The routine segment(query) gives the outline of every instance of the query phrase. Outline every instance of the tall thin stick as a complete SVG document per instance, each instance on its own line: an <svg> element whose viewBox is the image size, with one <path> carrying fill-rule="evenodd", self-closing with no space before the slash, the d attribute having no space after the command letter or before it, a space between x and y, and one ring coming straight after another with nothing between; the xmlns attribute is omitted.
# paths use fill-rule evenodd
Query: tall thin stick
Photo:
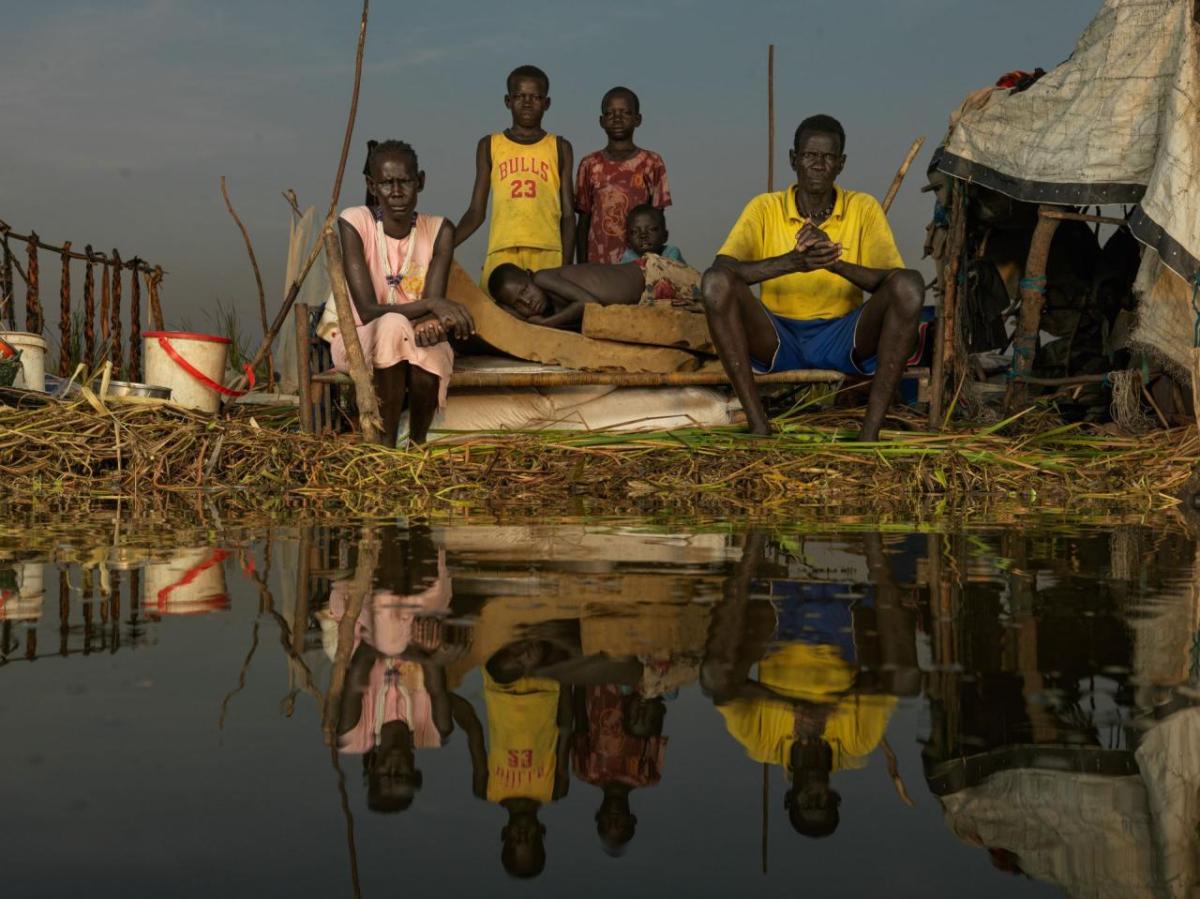
<svg viewBox="0 0 1200 899"><path fill-rule="evenodd" d="M350 109L337 172L331 193L331 202L323 225L326 229L332 223L339 198L358 106L368 15L369 0L364 0L357 46L354 82ZM261 363L286 319L305 279L322 249L322 241L316 241L294 282L290 286L279 311L250 363L253 368ZM245 389L246 375L240 375L234 385L234 389Z"/></svg>
<svg viewBox="0 0 1200 899"><path fill-rule="evenodd" d="M768 192L773 191L774 185L775 120L774 107L774 45L770 43L768 51L768 159L767 188Z"/></svg>
<svg viewBox="0 0 1200 899"><path fill-rule="evenodd" d="M162 311L159 288L164 276L163 268L157 265L152 272L146 274L148 289L151 321L155 330L165 330L165 323Z"/></svg>
<svg viewBox="0 0 1200 899"><path fill-rule="evenodd" d="M923 136L914 140L905 158L897 172L882 203L883 211L887 214L903 182L908 171L920 150L925 140Z"/></svg>
<svg viewBox="0 0 1200 899"><path fill-rule="evenodd" d="M36 334L41 334L43 327L43 320L40 302L39 291L38 241L36 232L32 232L27 242L26 301L26 331Z"/></svg>
<svg viewBox="0 0 1200 899"><path fill-rule="evenodd" d="M135 257L130 264L131 268L130 285L130 310L129 315L130 325L128 378L134 381L141 381L143 376L142 369L141 294L141 284L139 276L140 261Z"/></svg>
<svg viewBox="0 0 1200 899"><path fill-rule="evenodd" d="M110 334L109 357L112 361L114 374L119 380L122 376L123 364L123 353L121 321L120 317L122 294L122 262L119 252L114 248L111 257L112 261L111 280Z"/></svg>
<svg viewBox="0 0 1200 899"><path fill-rule="evenodd" d="M4 233L0 241L0 251L2 255L0 262L0 326L12 330L16 329L15 304L15 296L13 272L14 262L8 239L8 234Z"/></svg>
<svg viewBox="0 0 1200 899"><path fill-rule="evenodd" d="M377 443L385 436L390 445L395 441L395 435L382 435L382 423L372 379L372 368L366 362L357 330L350 298L346 283L339 240L328 224L323 233L326 260L337 312L339 333L343 341L355 390L363 439L369 443Z"/></svg>
<svg viewBox="0 0 1200 899"><path fill-rule="evenodd" d="M95 279L94 263L91 258L93 254L90 244L85 249L89 259L86 266L83 296L83 361L89 372L93 366L95 346L95 301L94 297Z"/></svg>
<svg viewBox="0 0 1200 899"><path fill-rule="evenodd" d="M220 181L222 195L227 209L240 231L244 241L256 283L261 325L265 336L269 327L267 316L265 293L261 273L251 239L245 226L233 207L228 191L225 176L221 176ZM273 357L268 346L266 357L267 367L267 387L270 391L274 386L274 366Z"/></svg>
<svg viewBox="0 0 1200 899"><path fill-rule="evenodd" d="M67 377L71 369L70 349L72 330L70 302L71 298L70 273L70 251L71 243L66 241L61 256L60 293L60 347L58 373L60 377Z"/></svg>

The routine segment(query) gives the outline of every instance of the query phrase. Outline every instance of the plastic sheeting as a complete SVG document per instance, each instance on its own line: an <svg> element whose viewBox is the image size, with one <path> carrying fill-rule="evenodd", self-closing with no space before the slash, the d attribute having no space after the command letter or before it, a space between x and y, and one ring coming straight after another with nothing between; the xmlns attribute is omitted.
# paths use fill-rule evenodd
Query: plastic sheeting
<svg viewBox="0 0 1200 899"><path fill-rule="evenodd" d="M1195 0L1107 0L1068 59L1024 92L1013 94L997 91L976 95L965 105L947 141L940 170L1024 201L1057 204L1135 204L1130 219L1131 230L1148 248L1137 287L1142 306L1133 341L1155 350L1185 371L1191 368L1192 329L1191 282L1200 276L1200 27Z"/></svg>

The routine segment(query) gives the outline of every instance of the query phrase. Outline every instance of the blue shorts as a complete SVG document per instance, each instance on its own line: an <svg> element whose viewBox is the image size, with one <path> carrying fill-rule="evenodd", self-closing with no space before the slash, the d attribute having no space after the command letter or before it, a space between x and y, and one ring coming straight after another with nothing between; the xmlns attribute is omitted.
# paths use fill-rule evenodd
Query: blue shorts
<svg viewBox="0 0 1200 899"><path fill-rule="evenodd" d="M865 307L860 305L857 309L840 318L803 320L784 317L765 310L770 318L777 334L779 344L773 359L765 363L751 356L752 369L758 373L780 372L807 369L833 370L848 374L873 375L876 369L876 357L872 356L860 362L854 361L853 352L857 324Z"/></svg>

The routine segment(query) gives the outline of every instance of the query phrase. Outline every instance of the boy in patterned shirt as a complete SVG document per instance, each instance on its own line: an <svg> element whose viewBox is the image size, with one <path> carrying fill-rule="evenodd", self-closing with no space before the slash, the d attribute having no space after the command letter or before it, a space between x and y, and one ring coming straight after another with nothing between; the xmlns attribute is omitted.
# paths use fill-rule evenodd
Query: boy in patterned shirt
<svg viewBox="0 0 1200 899"><path fill-rule="evenodd" d="M619 263L626 249L626 220L632 208L647 203L660 210L672 204L665 164L660 154L637 147L633 141L634 130L641 124L640 103L636 94L627 87L613 87L602 98L600 124L608 138L606 148L587 155L580 163L576 179L575 210L579 213L576 243L577 261L607 264Z"/></svg>

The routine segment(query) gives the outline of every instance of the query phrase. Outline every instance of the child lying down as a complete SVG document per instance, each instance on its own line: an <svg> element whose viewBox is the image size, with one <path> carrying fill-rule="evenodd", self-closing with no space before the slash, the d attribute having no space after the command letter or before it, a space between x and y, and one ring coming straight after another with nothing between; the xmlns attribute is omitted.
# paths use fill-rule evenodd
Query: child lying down
<svg viewBox="0 0 1200 899"><path fill-rule="evenodd" d="M699 296L700 273L681 263L650 253L634 262L619 264L580 263L532 272L511 264L500 265L491 273L487 288L497 303L515 316L530 323L555 328L578 330L586 304L617 305L641 305L664 304L695 312L702 312Z"/></svg>

